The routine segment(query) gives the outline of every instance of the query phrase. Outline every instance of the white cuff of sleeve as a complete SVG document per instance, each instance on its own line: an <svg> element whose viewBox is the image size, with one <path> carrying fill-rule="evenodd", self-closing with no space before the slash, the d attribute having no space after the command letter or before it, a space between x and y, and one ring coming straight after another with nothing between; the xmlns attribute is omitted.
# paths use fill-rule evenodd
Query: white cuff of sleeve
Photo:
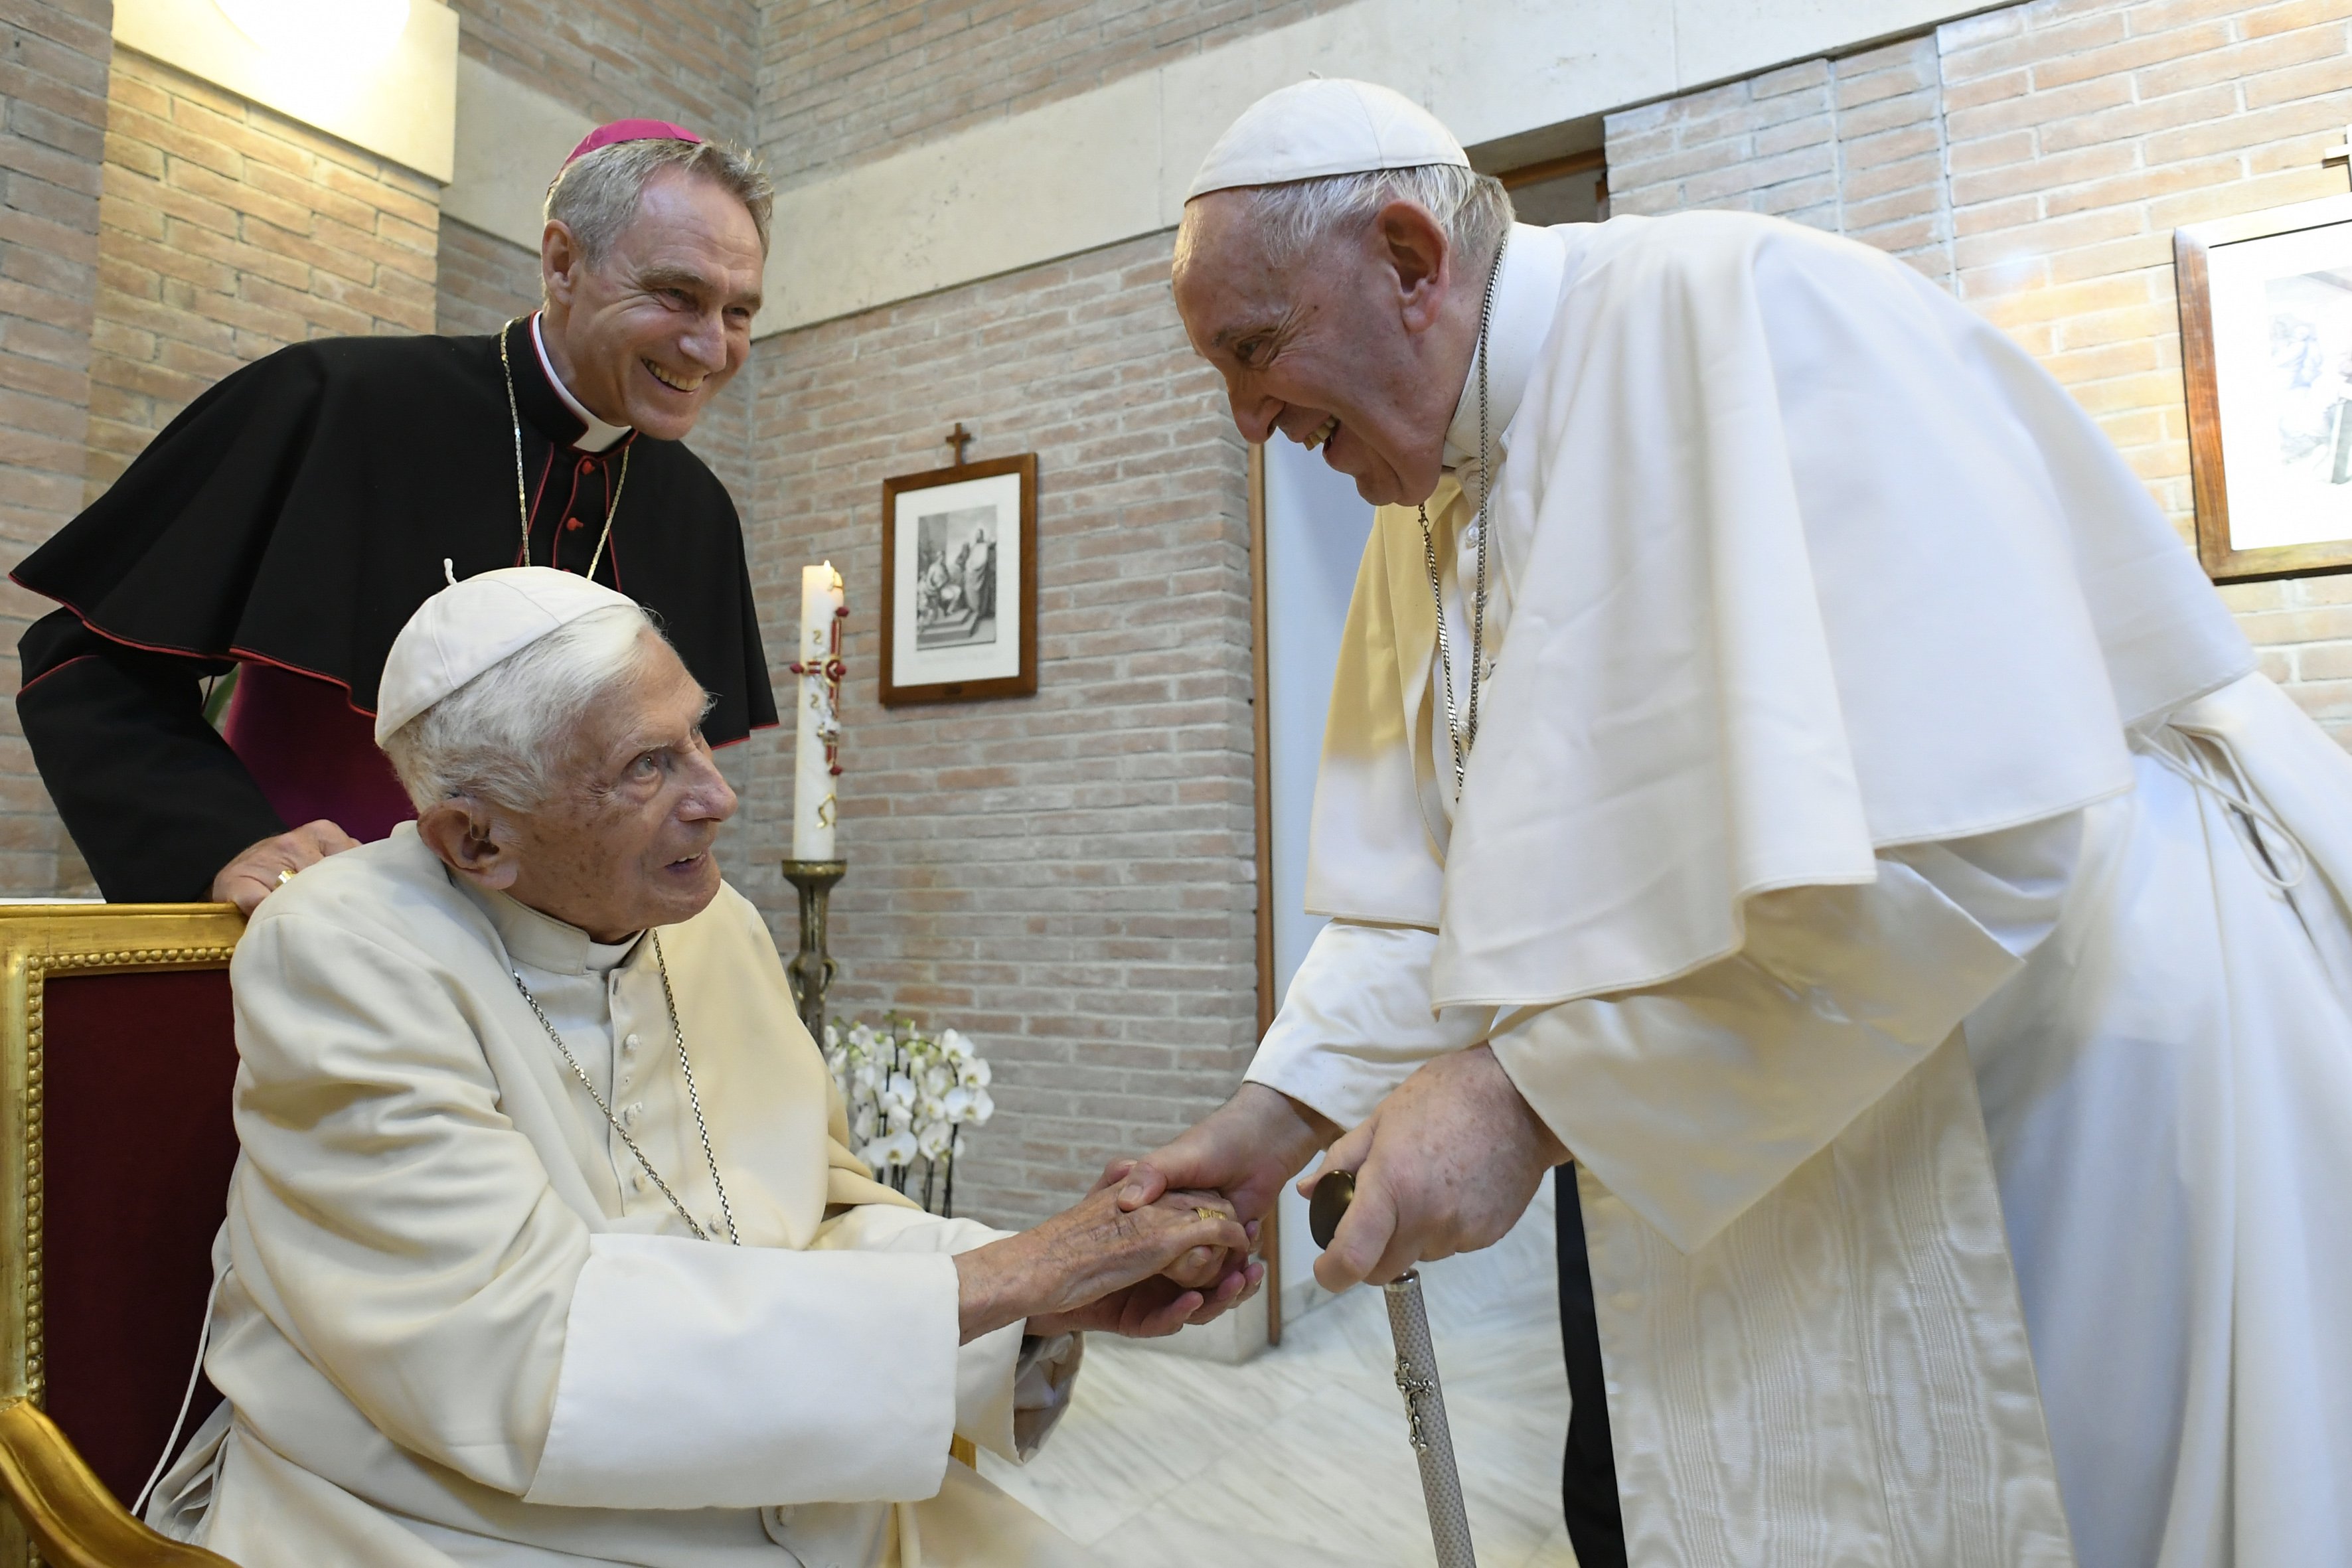
<svg viewBox="0 0 2352 1568"><path fill-rule="evenodd" d="M1024 1323L1016 1321L963 1345L958 1352L954 1432L982 1447L1009 1458L1014 1457L1015 1387L1024 1349Z"/></svg>
<svg viewBox="0 0 2352 1568"><path fill-rule="evenodd" d="M1391 1090L1428 1060L1477 1043L1491 1022L1491 1008L1457 1008L1433 1015L1429 997L1429 964L1436 933L1421 929L1333 921L1317 935L1245 1076L1304 1103L1343 1128L1361 1122Z"/></svg>
<svg viewBox="0 0 2352 1568"><path fill-rule="evenodd" d="M944 1474L958 1390L959 1292L954 1261L948 1255L742 1248L676 1237L597 1233L573 1295L549 1436L526 1502L562 1506L681 1509L929 1498Z"/></svg>
<svg viewBox="0 0 2352 1568"><path fill-rule="evenodd" d="M1024 1463L1034 1456L1066 1413L1083 1359L1085 1342L1083 1334L1070 1333L1026 1342L1015 1379L1013 1422L1015 1450L1003 1456Z"/></svg>
<svg viewBox="0 0 2352 1568"><path fill-rule="evenodd" d="M1066 1333L1049 1337L1029 1336L1024 1322L1006 1326L964 1346L961 1352L955 1434L1013 1463L1022 1463L1033 1457L1066 1409L1070 1390L1083 1356L1083 1336Z"/></svg>

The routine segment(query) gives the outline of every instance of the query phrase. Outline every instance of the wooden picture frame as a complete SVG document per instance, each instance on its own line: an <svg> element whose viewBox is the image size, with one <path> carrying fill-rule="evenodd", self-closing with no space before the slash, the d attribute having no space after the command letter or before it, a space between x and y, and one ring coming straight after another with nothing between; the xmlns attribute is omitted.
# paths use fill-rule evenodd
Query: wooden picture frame
<svg viewBox="0 0 2352 1568"><path fill-rule="evenodd" d="M883 483L880 701L886 708L1034 695L1037 688L1035 504L1038 458L1031 453L886 479Z"/></svg>
<svg viewBox="0 0 2352 1568"><path fill-rule="evenodd" d="M2209 576L2221 583L2352 571L2352 195L2284 206L2183 227L2175 233L2175 255L2198 554Z"/></svg>

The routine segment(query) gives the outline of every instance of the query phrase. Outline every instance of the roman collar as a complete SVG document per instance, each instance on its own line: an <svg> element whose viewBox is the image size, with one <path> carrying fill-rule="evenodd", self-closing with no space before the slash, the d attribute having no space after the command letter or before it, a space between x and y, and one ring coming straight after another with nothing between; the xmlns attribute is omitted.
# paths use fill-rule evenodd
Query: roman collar
<svg viewBox="0 0 2352 1568"><path fill-rule="evenodd" d="M529 967L556 974L579 974L608 971L627 961L642 936L642 932L616 944L596 943L585 931L525 905L504 892L482 889L452 874L449 879L488 916L510 958Z"/></svg>
<svg viewBox="0 0 2352 1568"><path fill-rule="evenodd" d="M614 449L635 434L630 426L609 425L588 411L563 385L546 355L537 311L526 319L509 323L506 331L506 360L510 367L518 412L523 420L551 443L585 454L597 455Z"/></svg>
<svg viewBox="0 0 2352 1568"><path fill-rule="evenodd" d="M1526 393L1559 302L1568 254L1567 239L1555 230L1515 223L1502 259L1487 339L1489 360L1489 434L1498 446ZM1455 470L1476 464L1479 442L1478 380L1475 358L1444 440L1444 467Z"/></svg>

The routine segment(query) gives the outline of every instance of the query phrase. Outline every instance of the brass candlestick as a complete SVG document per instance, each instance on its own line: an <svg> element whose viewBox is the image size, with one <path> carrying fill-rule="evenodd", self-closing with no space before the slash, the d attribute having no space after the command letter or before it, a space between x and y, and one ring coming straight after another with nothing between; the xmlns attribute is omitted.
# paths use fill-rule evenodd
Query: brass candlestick
<svg viewBox="0 0 2352 1568"><path fill-rule="evenodd" d="M799 950L787 964L788 978L801 1019L821 1049L824 1040L826 991L838 965L826 952L826 921L829 893L845 874L845 860L805 860L786 858L781 863L784 877L797 889L801 933Z"/></svg>

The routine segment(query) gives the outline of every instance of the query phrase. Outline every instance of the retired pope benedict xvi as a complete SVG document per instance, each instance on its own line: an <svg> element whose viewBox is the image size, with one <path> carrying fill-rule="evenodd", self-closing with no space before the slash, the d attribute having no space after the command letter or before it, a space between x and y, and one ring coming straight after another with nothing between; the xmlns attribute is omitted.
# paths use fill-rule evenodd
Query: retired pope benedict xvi
<svg viewBox="0 0 2352 1568"><path fill-rule="evenodd" d="M1190 1291L1161 1272L1248 1243L1221 1199L1187 1194L1131 1215L1107 1191L1018 1236L926 1215L874 1180L845 1149L843 1111L759 913L719 878L710 845L735 802L698 731L707 697L634 602L572 574L528 566L482 573L427 600L388 658L376 732L419 810L418 823L304 870L256 912L232 966L240 1055L234 1112L242 1147L219 1239L206 1369L226 1399L157 1490L150 1521L250 1568L614 1563L699 1568L916 1568L921 1564L1072 1564L1084 1556L949 1453L953 1434L1012 1458L1033 1452L1063 1407L1087 1327L1151 1334L1213 1315L1255 1287L1254 1265Z"/></svg>

